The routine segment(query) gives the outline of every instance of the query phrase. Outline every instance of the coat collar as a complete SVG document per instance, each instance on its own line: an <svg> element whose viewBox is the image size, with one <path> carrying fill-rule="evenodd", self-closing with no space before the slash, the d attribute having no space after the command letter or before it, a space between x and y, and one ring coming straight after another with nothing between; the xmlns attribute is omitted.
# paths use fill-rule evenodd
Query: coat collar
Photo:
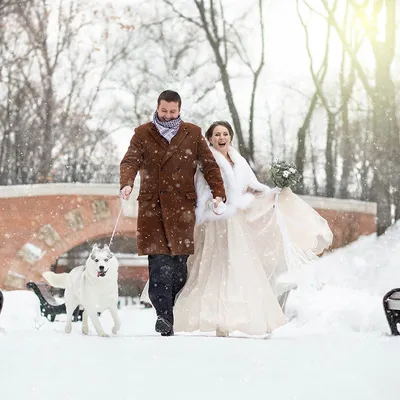
<svg viewBox="0 0 400 400"><path fill-rule="evenodd" d="M165 150L168 148L168 143L166 139L161 136L156 127L153 122L152 124L151 122L150 132L152 136L159 145Z"/></svg>
<svg viewBox="0 0 400 400"><path fill-rule="evenodd" d="M169 144L167 140L161 136L156 127L152 122L150 132L155 141L162 147L165 152L161 165L163 165L177 150L185 139L187 135L187 127L186 123L182 120L178 131Z"/></svg>

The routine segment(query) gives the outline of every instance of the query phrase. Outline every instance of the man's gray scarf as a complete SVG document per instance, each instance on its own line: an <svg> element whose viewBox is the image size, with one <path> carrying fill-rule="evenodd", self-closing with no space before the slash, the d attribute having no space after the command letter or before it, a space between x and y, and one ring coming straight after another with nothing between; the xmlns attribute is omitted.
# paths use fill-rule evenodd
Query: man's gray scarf
<svg viewBox="0 0 400 400"><path fill-rule="evenodd" d="M180 116L179 116L175 119L168 121L160 121L157 114L157 110L153 116L153 122L157 129L160 134L161 135L170 143L172 139L177 133L179 129L180 124L182 121Z"/></svg>

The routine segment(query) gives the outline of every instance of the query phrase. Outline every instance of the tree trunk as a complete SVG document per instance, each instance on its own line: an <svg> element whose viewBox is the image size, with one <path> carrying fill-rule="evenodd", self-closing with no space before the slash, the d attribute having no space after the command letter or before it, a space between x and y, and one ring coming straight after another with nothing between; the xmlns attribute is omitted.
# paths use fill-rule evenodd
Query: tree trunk
<svg viewBox="0 0 400 400"><path fill-rule="evenodd" d="M350 174L353 166L352 163L352 157L351 138L349 125L349 121L348 104L346 103L342 110L342 154L343 164L340 185L340 189L339 196L344 199L348 198L348 190Z"/></svg>
<svg viewBox="0 0 400 400"><path fill-rule="evenodd" d="M297 139L297 149L295 159L295 164L300 174L300 180L295 189L296 193L300 194L304 194L303 176L304 172L304 167L306 160L306 136L311 122L312 116L316 106L318 98L317 92L315 92L312 98L306 115L302 125L298 130Z"/></svg>
<svg viewBox="0 0 400 400"><path fill-rule="evenodd" d="M327 110L328 117L326 141L325 156L326 161L325 165L326 181L326 197L334 197L335 193L335 167L336 165L334 161L333 150L335 130L335 114Z"/></svg>
<svg viewBox="0 0 400 400"><path fill-rule="evenodd" d="M398 181L398 177L394 173L398 169L394 167L400 162L396 159L399 148L396 125L395 98L394 86L390 76L390 64L381 59L377 59L376 66L376 82L375 95L373 103L373 128L375 139L375 158L374 162L375 172L375 191L377 195L377 231L378 235L382 235L392 223L390 187L395 186Z"/></svg>
<svg viewBox="0 0 400 400"><path fill-rule="evenodd" d="M220 55L218 49L213 49L216 57L217 63L220 73L226 99L234 127L235 133L238 139L238 143L240 152L242 156L248 160L252 160L253 158L250 152L248 147L245 142L239 114L235 105L233 97L232 88L231 88L229 75Z"/></svg>
<svg viewBox="0 0 400 400"><path fill-rule="evenodd" d="M398 197L397 190L399 179L399 141L397 124L395 87L391 75L391 67L394 57L396 26L395 22L396 8L395 0L386 0L386 41L375 43L374 50L376 63L375 76L375 91L373 101L374 110L373 117L376 156L375 160L376 184L376 189L378 205L377 210L377 232L379 236L393 223L392 209L392 201L391 188L396 188L394 191L395 197Z"/></svg>
<svg viewBox="0 0 400 400"><path fill-rule="evenodd" d="M221 44L226 46L228 38L225 37L221 38L216 31L217 28L215 24L215 16L218 14L216 10L215 5L211 0L210 5L210 11L211 19L214 24L210 26L206 16L206 9L203 1L194 1L199 12L201 22L201 26L205 33L207 40L210 45L215 56L215 60L220 73L220 74L225 96L238 142L240 153L248 160L252 159L248 146L246 145L239 115L237 108L235 104L229 74L227 68L227 59L224 60L223 54L221 48ZM225 42L221 42L222 38ZM213 33L211 30L213 27Z"/></svg>

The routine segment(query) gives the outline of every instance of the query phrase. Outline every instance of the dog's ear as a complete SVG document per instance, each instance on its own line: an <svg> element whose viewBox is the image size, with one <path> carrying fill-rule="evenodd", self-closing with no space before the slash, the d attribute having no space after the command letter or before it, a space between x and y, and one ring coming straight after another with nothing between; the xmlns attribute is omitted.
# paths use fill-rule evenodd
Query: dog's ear
<svg viewBox="0 0 400 400"><path fill-rule="evenodd" d="M92 250L90 254L91 259L94 260L96 259L96 257L94 253L96 252L97 249L98 251L98 247L97 243L93 245Z"/></svg>
<svg viewBox="0 0 400 400"><path fill-rule="evenodd" d="M106 251L107 251L108 255L108 256L110 259L113 255L108 245L106 244L105 244L103 249Z"/></svg>

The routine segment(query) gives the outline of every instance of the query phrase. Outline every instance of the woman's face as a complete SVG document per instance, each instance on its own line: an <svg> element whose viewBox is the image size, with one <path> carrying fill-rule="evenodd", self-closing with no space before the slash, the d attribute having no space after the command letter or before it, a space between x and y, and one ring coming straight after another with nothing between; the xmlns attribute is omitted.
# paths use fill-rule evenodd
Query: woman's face
<svg viewBox="0 0 400 400"><path fill-rule="evenodd" d="M231 142L231 137L229 132L227 128L221 125L219 125L214 128L210 141L215 149L220 151L223 152L227 152L230 144Z"/></svg>

